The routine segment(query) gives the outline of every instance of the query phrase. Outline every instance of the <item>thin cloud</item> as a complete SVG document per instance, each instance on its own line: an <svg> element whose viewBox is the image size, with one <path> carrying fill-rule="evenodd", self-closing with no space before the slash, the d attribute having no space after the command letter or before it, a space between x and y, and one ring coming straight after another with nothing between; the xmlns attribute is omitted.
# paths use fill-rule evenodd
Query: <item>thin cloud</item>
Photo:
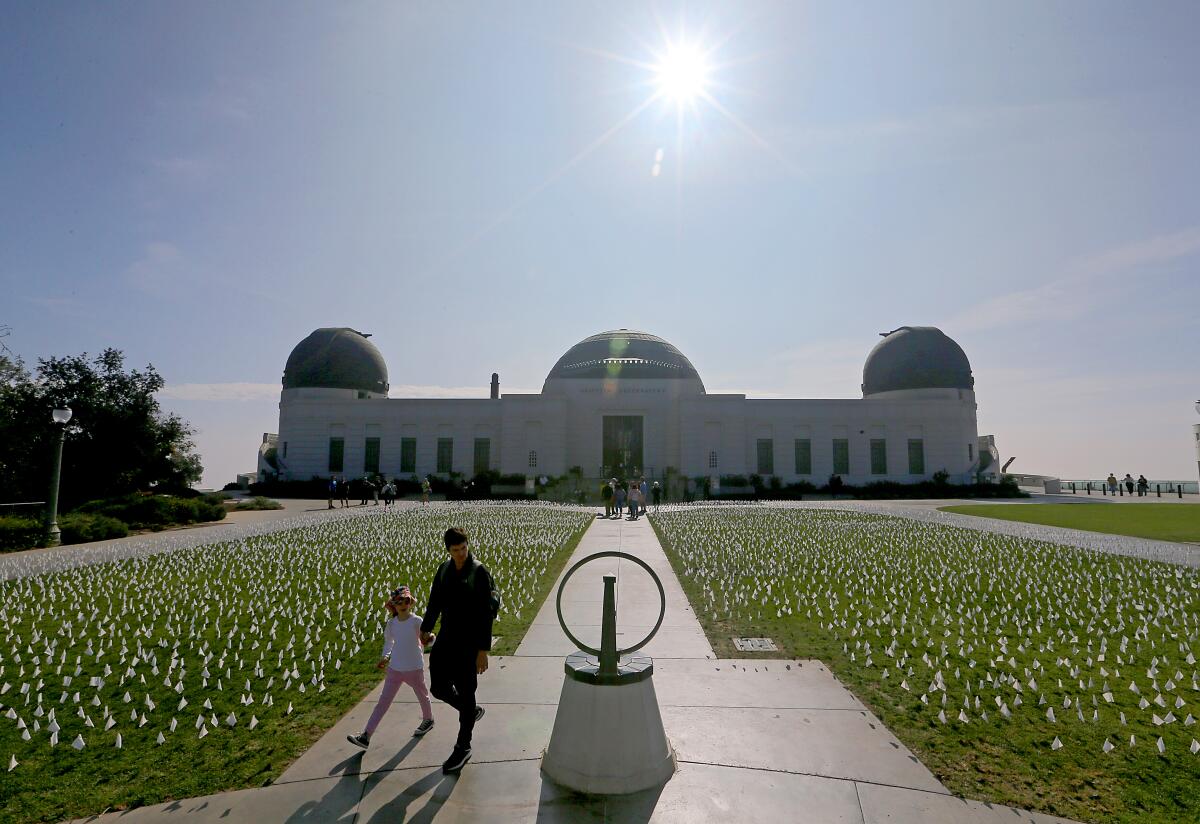
<svg viewBox="0 0 1200 824"><path fill-rule="evenodd" d="M1144 266L1171 262L1200 252L1200 227L1192 227L1178 232L1161 235L1108 250L1083 258L1071 265L1063 275L1035 287L991 298L969 308L946 323L948 327L987 330L1034 322L1071 320L1082 316L1112 298L1114 292L1125 285L1124 279L1117 276Z"/></svg>
<svg viewBox="0 0 1200 824"><path fill-rule="evenodd" d="M126 268L125 277L130 284L143 291L161 296L179 279L184 261L179 249L169 242L157 241L146 244L140 257Z"/></svg>

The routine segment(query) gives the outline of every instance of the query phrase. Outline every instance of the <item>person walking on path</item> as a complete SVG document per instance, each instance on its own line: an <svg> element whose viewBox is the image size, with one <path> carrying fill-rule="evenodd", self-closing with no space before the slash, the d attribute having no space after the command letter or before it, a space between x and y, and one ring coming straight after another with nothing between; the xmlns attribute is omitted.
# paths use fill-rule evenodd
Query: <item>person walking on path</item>
<svg viewBox="0 0 1200 824"><path fill-rule="evenodd" d="M601 495L605 509L605 519L611 518L613 507L613 489L611 484L607 482L602 485Z"/></svg>
<svg viewBox="0 0 1200 824"><path fill-rule="evenodd" d="M414 601L408 586L401 586L393 591L385 606L390 616L385 627L385 637L382 656L376 668L388 670L381 695L361 734L347 736L350 743L366 749L375 730L391 705L400 686L405 683L412 687L422 712L422 720L413 733L414 738L424 736L434 725L429 695L425 685L423 654L420 637L421 617L411 613Z"/></svg>
<svg viewBox="0 0 1200 824"><path fill-rule="evenodd" d="M349 486L343 474L338 480L338 490L339 490L341 506L344 508L349 506Z"/></svg>
<svg viewBox="0 0 1200 824"><path fill-rule="evenodd" d="M388 480L385 484L382 491L385 509L393 505L395 494L395 488L391 480Z"/></svg>
<svg viewBox="0 0 1200 824"><path fill-rule="evenodd" d="M439 566L431 584L427 610L421 625L421 641L426 644L436 641L430 654L430 681L432 695L459 711L459 733L453 750L443 765L443 773L459 772L471 756L472 729L484 713L484 708L475 704L477 677L487 671L493 621L498 600L489 571L469 553L467 531L452 527L444 532L443 541L450 558ZM435 637L433 630L440 616L441 630Z"/></svg>
<svg viewBox="0 0 1200 824"><path fill-rule="evenodd" d="M1111 495L1116 496L1118 489L1118 483L1114 474L1111 471L1106 481Z"/></svg>
<svg viewBox="0 0 1200 824"><path fill-rule="evenodd" d="M1140 474L1137 480L1138 496L1140 497L1144 497L1148 495L1148 481L1143 474Z"/></svg>
<svg viewBox="0 0 1200 824"><path fill-rule="evenodd" d="M1134 493L1135 481L1129 473L1126 473L1123 479L1124 485L1128 494L1132 497Z"/></svg>
<svg viewBox="0 0 1200 824"><path fill-rule="evenodd" d="M359 483L360 483L361 493L361 499L360 506L365 506L370 498L375 487L374 483L370 479L369 477L364 476Z"/></svg>
<svg viewBox="0 0 1200 824"><path fill-rule="evenodd" d="M624 486L617 485L615 489L616 511L617 518L620 519L624 516L624 509L626 498L626 492Z"/></svg>
<svg viewBox="0 0 1200 824"><path fill-rule="evenodd" d="M333 509L334 507L333 502L338 493L338 484L336 476L331 476L328 486L328 508Z"/></svg>
<svg viewBox="0 0 1200 824"><path fill-rule="evenodd" d="M639 487L639 499L641 510L641 514L646 514L646 507L648 498L649 488L646 479L642 476Z"/></svg>
<svg viewBox="0 0 1200 824"><path fill-rule="evenodd" d="M640 510L639 491L636 482L631 481L629 484L628 497L629 520L634 521L638 519Z"/></svg>
<svg viewBox="0 0 1200 824"><path fill-rule="evenodd" d="M656 514L658 513L661 501L662 489L658 481L655 481L652 486L652 496Z"/></svg>

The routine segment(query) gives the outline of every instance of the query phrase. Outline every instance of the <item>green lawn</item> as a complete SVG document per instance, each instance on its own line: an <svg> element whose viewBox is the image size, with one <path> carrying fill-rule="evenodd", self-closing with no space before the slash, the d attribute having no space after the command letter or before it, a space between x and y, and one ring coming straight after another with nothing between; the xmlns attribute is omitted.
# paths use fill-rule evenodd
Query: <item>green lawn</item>
<svg viewBox="0 0 1200 824"><path fill-rule="evenodd" d="M409 584L422 611L433 571L446 556L440 535L451 524L469 529L475 555L490 568L503 596L494 654L513 652L591 519L587 514L530 506L435 507L341 519L238 541L0 583L0 821L52 821L269 783L380 681L374 666L382 647L383 601L394 586Z"/></svg>
<svg viewBox="0 0 1200 824"><path fill-rule="evenodd" d="M1200 571L1090 552L1020 538L858 512L757 508L701 508L650 517L715 652L722 657L755 657L734 651L733 636L772 637L788 657L821 659L953 793L1089 822L1200 822L1200 756L1190 751L1200 733L1191 716L1200 714L1197 656L1200 650Z"/></svg>
<svg viewBox="0 0 1200 824"><path fill-rule="evenodd" d="M1200 542L1200 505L1157 503L1121 504L1097 504L966 505L943 507L942 511L985 517L1177 542Z"/></svg>

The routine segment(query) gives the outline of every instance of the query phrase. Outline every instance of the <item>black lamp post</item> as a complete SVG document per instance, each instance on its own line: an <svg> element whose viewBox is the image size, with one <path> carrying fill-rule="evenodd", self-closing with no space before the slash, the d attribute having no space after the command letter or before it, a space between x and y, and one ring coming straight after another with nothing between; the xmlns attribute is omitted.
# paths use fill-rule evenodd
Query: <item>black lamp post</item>
<svg viewBox="0 0 1200 824"><path fill-rule="evenodd" d="M62 457L66 426L72 418L72 410L65 405L52 411L52 418L58 429L57 441L54 450L55 455L48 504L47 518L48 522L48 546L58 546L61 542L61 532L57 520L57 513Z"/></svg>

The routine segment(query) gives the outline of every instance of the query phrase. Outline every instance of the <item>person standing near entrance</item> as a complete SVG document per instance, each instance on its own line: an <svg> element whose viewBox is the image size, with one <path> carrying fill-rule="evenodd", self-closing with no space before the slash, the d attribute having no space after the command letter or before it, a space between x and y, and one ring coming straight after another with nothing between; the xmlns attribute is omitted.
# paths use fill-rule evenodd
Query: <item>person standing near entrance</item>
<svg viewBox="0 0 1200 824"><path fill-rule="evenodd" d="M328 486L328 509L334 509L333 501L337 493L338 482L336 476L331 476Z"/></svg>
<svg viewBox="0 0 1200 824"><path fill-rule="evenodd" d="M611 518L613 507L613 490L611 484L607 482L602 485L601 495L605 509L605 513L604 517L607 519Z"/></svg>
<svg viewBox="0 0 1200 824"><path fill-rule="evenodd" d="M621 485L617 485L615 490L616 512L617 518L619 519L623 517L624 508L626 497L625 487Z"/></svg>
<svg viewBox="0 0 1200 824"><path fill-rule="evenodd" d="M646 514L649 489L646 479L642 476L639 487L639 498L641 509L641 514Z"/></svg>
<svg viewBox="0 0 1200 824"><path fill-rule="evenodd" d="M427 609L420 627L422 644L434 643L430 656L430 681L432 695L459 711L459 732L453 751L443 765L443 773L457 773L470 758L473 727L486 711L474 701L478 676L487 671L492 629L498 598L489 571L470 554L466 530L452 527L444 532L443 541L450 558L440 565L432 580ZM442 629L434 636L433 631L440 616Z"/></svg>
<svg viewBox="0 0 1200 824"><path fill-rule="evenodd" d="M662 489L658 481L655 481L652 486L652 496L656 514L658 513L661 500Z"/></svg>

